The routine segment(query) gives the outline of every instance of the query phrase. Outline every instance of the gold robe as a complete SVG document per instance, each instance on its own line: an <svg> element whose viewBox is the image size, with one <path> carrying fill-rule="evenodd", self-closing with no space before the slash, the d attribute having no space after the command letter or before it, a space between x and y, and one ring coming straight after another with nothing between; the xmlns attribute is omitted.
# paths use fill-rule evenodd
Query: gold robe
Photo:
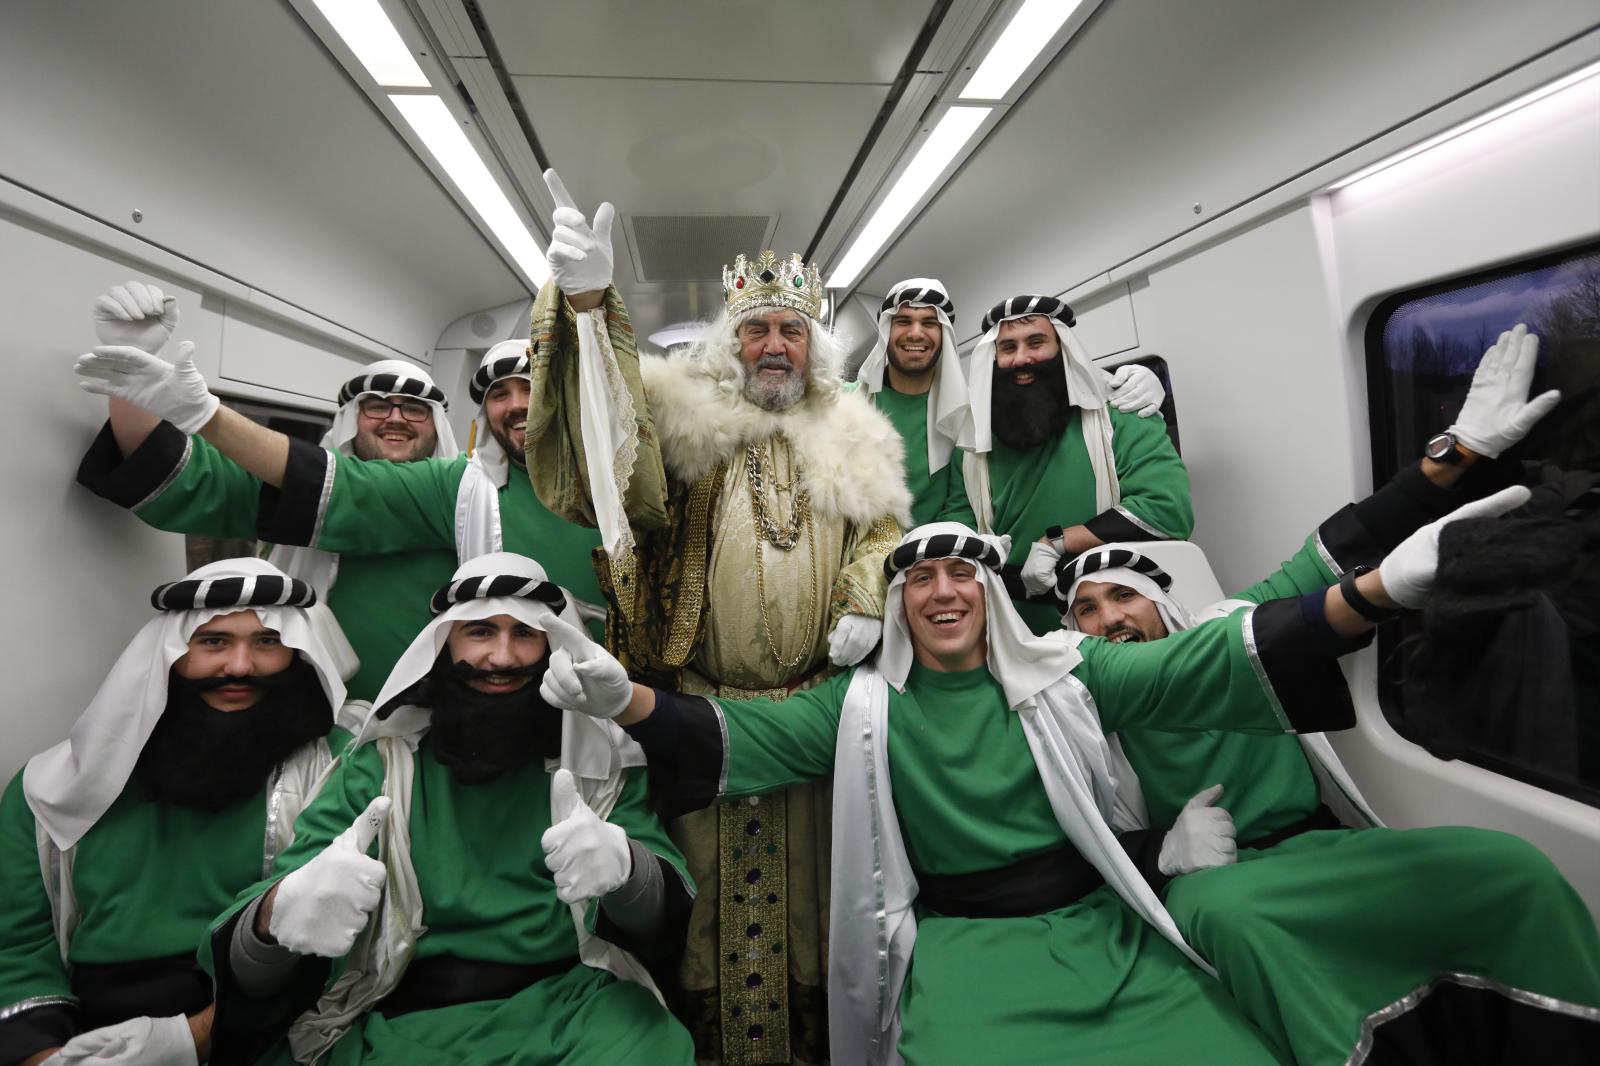
<svg viewBox="0 0 1600 1066"><path fill-rule="evenodd" d="M807 395L792 413L762 412L726 386L738 367L710 367L683 357L640 364L625 307L612 289L603 310L603 345L615 401L632 406L636 432L623 502L636 545L623 559L596 552L596 570L608 600L607 641L637 681L696 694L780 699L827 676L827 636L846 613L881 618L886 586L882 565L910 512L899 435L859 394ZM699 887L682 973L684 1013L702 1061L741 1064L824 1062L827 1057L825 992L831 799L827 782L685 815L670 827ZM530 348L532 382L526 438L527 467L542 501L564 519L595 525L578 414L576 312L551 284L535 306ZM747 930L785 928L787 937L752 957ZM763 514L768 532L758 536L757 513ZM752 491L752 470L762 481L759 495Z"/></svg>

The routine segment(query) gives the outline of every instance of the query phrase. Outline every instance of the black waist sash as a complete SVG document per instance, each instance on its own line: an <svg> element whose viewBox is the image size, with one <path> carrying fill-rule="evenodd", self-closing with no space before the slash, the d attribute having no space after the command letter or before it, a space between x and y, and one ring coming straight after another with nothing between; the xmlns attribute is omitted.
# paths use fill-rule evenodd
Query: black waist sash
<svg viewBox="0 0 1600 1066"><path fill-rule="evenodd" d="M468 959L449 955L440 955L412 961L395 990L375 1007L375 1011L388 1017L471 1002L508 999L537 982L566 973L580 962L576 956L545 963L517 964Z"/></svg>
<svg viewBox="0 0 1600 1066"><path fill-rule="evenodd" d="M1067 846L1035 855L1004 867L960 875L917 875L919 888L918 903L925 909L947 917L986 918L1020 917L1045 913L1071 904L1103 884L1102 876L1074 847Z"/></svg>
<svg viewBox="0 0 1600 1066"><path fill-rule="evenodd" d="M85 1031L142 1016L156 1017L198 1013L212 1002L212 979L198 967L193 952L166 957L107 964L73 964L71 978L73 993L78 997L80 1025Z"/></svg>
<svg viewBox="0 0 1600 1066"><path fill-rule="evenodd" d="M1246 842L1240 842L1239 846L1260 850L1265 850L1306 832L1346 828L1326 804L1320 804L1312 813L1300 821L1273 832Z"/></svg>

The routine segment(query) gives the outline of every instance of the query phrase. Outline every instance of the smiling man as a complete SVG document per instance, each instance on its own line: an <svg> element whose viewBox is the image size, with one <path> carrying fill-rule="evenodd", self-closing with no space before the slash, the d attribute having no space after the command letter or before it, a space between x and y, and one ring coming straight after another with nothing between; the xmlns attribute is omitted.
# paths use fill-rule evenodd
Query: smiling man
<svg viewBox="0 0 1600 1066"><path fill-rule="evenodd" d="M1069 328L1076 322L1069 306L1050 296L1025 295L1010 298L988 310L969 366L973 441L964 455L963 479L978 529L1011 537L1007 585L1031 628L1039 634L1057 626L1059 615L1050 599L1056 560L1104 542L1187 538L1194 528L1188 477L1160 419L1129 416L1109 403L1107 384Z"/></svg>
<svg viewBox="0 0 1600 1066"><path fill-rule="evenodd" d="M277 494L198 436L187 436L172 424L117 399L109 401L109 420L80 463L78 481L99 495L132 510L144 522L163 530L222 538L273 540L273 531L262 526L262 508L274 509ZM426 607L406 590L433 587L445 580L457 562L454 551L432 548L375 556L349 555L279 542L268 559L292 577L308 583L338 618L360 664L348 681L352 698L373 699L396 658L428 619ZM339 388L333 422L321 446L350 460L407 463L428 459L455 460L459 451L446 416L448 400L424 368L399 359L374 362ZM95 327L101 343L160 351L178 320L177 300L153 285L134 281L110 289L95 302Z"/></svg>
<svg viewBox="0 0 1600 1066"><path fill-rule="evenodd" d="M971 524L974 519L963 482L959 447L973 447L973 434L965 374L956 355L954 326L955 306L944 283L934 278L912 278L893 285L879 308L877 342L860 366L857 376L876 406L888 416L905 443L907 485L913 495L912 520L917 526L939 518ZM1165 394L1152 371L1130 363L1104 376L1111 404L1119 410L1147 417L1157 414Z"/></svg>
<svg viewBox="0 0 1600 1066"><path fill-rule="evenodd" d="M333 1061L580 1064L691 1063L690 1037L663 1007L639 958L668 956L680 948L692 890L679 855L646 801L642 753L614 726L549 706L539 684L552 657L586 659L597 653L560 589L530 559L500 552L471 559L431 600L435 617L401 658L372 714L297 827L299 835L266 879L244 891L214 927L211 956L217 966L219 1048L252 1046L274 1036L306 1007L287 1033L300 1062L328 1053ZM336 981L324 987L331 960L341 960Z"/></svg>
<svg viewBox="0 0 1600 1066"><path fill-rule="evenodd" d="M348 733L334 725L345 694L332 653L311 621L315 593L259 559L215 562L155 591L151 601L159 612L130 643L64 742L32 758L0 799L0 1062L35 1064L61 1049L52 1062L193 1064L209 1053L213 1017L211 983L194 961L209 920L291 843L295 818Z"/></svg>
<svg viewBox="0 0 1600 1066"><path fill-rule="evenodd" d="M118 467L103 454L112 434L104 433L80 471L80 481L162 527L198 533L244 526L264 540L339 555L347 578L356 557L379 557L360 565L362 600L336 592L330 601L364 661L352 692L369 700L406 644L427 620L406 589L435 586L448 575L451 563L498 550L524 551L546 560L556 578L587 605L602 600L589 555L600 542L597 533L556 517L539 501L522 469L528 381L527 341L506 341L488 349L470 383L471 398L478 406L472 456L369 463L342 449L319 448L259 425L218 403L182 349L177 367L131 344L104 344L77 362L82 388L111 397L114 432L121 412L149 421L152 414L171 423L158 447L131 452L118 436L126 462ZM403 431L394 431L373 447L399 447ZM393 566L398 559L415 560L417 573L398 573ZM142 312L126 325L128 331L144 326L156 313ZM397 408L379 426L386 426L406 414Z"/></svg>
<svg viewBox="0 0 1600 1066"><path fill-rule="evenodd" d="M1233 729L1264 734L1348 727L1354 712L1335 658L1360 644L1373 627L1332 591L1266 602L1154 644L1121 645L1066 632L1032 635L999 586L1005 542L950 522L914 529L890 555L885 638L875 661L779 704L688 696L622 683L622 665L606 656L553 664L544 683L554 703L619 723L646 749L652 781L670 805L733 799L832 775L834 792L829 998L833 1061L855 1063L1059 1062L1066 1047L1075 1063L1280 1061L1203 968L1111 830L1119 794L1111 749L1102 732L1138 725L1173 730ZM1388 604L1384 579L1418 589L1432 582L1433 560L1409 541L1359 582L1368 599ZM751 925L741 965L754 984L764 983L769 954L784 950L765 926ZM745 826L745 847L759 851L769 829L755 818ZM762 892L764 879L750 877L745 893Z"/></svg>
<svg viewBox="0 0 1600 1066"><path fill-rule="evenodd" d="M1452 1063L1585 1062L1600 1045L1600 944L1583 905L1549 861L1530 844L1506 834L1456 827L1391 831L1382 827L1326 738L1122 729L1118 744L1129 765L1121 776L1140 793L1151 828L1128 846L1147 853L1161 847L1195 791L1216 785L1236 827L1239 864L1172 878L1151 874L1180 929L1211 962L1246 1011L1279 1048L1303 1064L1341 1064L1371 1046L1377 1062L1404 1045ZM1359 595L1359 576L1420 527L1436 547L1440 517L1467 500L1466 468L1482 469L1523 437L1560 396L1553 391L1529 400L1538 340L1521 327L1502 335L1481 361L1451 435L1451 455L1438 448L1372 495L1331 515L1277 573L1195 616L1174 597L1168 574L1134 545L1100 546L1061 566L1059 590L1065 626L1118 643L1160 643L1206 619L1282 595L1313 594L1333 584L1354 609L1376 619L1386 615ZM1404 598L1408 607L1422 605L1415 589Z"/></svg>

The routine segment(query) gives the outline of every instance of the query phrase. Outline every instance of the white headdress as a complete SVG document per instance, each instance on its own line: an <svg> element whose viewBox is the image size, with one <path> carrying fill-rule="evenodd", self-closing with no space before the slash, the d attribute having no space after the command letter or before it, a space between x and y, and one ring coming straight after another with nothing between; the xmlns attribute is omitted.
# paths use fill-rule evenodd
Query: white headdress
<svg viewBox="0 0 1600 1066"><path fill-rule="evenodd" d="M504 487L509 475L509 459L499 441L491 431L483 409L483 403L492 385L499 380L515 377L531 383L531 371L527 351L529 342L525 338L499 342L487 351L469 385L471 400L479 407L475 416L473 435L473 460L490 478L496 489Z"/></svg>
<svg viewBox="0 0 1600 1066"><path fill-rule="evenodd" d="M1065 677L1082 660L1074 639L1064 639L1058 634L1035 636L1010 601L997 572L1009 553L1009 537L979 534L961 523L936 521L911 530L885 560L885 570L890 579L884 614L884 633L876 664L880 673L897 691L903 691L915 653L905 615L903 591L908 570L921 560L958 557L974 560L986 597L988 670L1004 689L1008 705L1014 707Z"/></svg>
<svg viewBox="0 0 1600 1066"><path fill-rule="evenodd" d="M71 848L95 824L121 792L167 704L169 672L174 662L187 652L190 635L211 619L245 610L255 611L264 627L276 630L285 646L295 649L311 664L335 714L344 703L345 691L336 660L308 616L316 595L307 584L290 578L262 559L242 558L218 561L195 570L182 581L160 586L151 597L159 612L134 637L64 741L30 759L24 771L23 792L36 819L60 849Z"/></svg>
<svg viewBox="0 0 1600 1066"><path fill-rule="evenodd" d="M410 395L432 407L436 441L432 456L443 459L455 458L459 450L446 416L448 400L426 371L414 364L401 360L382 360L370 364L363 373L344 383L337 394L338 407L332 425L321 441L322 446L349 456L355 456L354 444L360 416L359 400L368 395ZM338 554L303 546L274 545L266 558L288 575L311 585L321 599L326 600L337 578ZM352 651L344 678L352 677L358 665ZM327 613L325 601L319 610ZM344 639L341 631L337 640Z"/></svg>
<svg viewBox="0 0 1600 1066"><path fill-rule="evenodd" d="M414 747L431 725L431 708L405 703L405 694L431 672L455 622L506 614L547 635L551 652L564 649L576 656L597 647L589 637L569 593L549 581L543 568L531 558L511 553L500 552L478 556L460 565L450 582L435 593L431 605L435 616L397 660L356 740L359 745L383 736L401 737ZM644 765L642 751L614 724L563 711L562 764L580 776L604 779L620 766Z"/></svg>
<svg viewBox="0 0 1600 1066"><path fill-rule="evenodd" d="M437 442L431 456L443 459L453 458L460 452L446 416L448 405L447 397L423 368L403 360L382 360L369 365L363 373L344 383L337 394L338 409L331 427L323 439L322 446L349 455L355 455L353 444L359 420L359 399L371 395L387 396L398 395L412 396L433 408Z"/></svg>
<svg viewBox="0 0 1600 1066"><path fill-rule="evenodd" d="M1153 602L1169 633L1190 629L1197 623L1194 615L1170 594L1172 579L1155 561L1124 545L1108 545L1093 548L1058 566L1055 595L1062 612L1062 627L1076 632L1079 628L1070 608L1079 588L1085 581L1123 585L1133 589Z"/></svg>
<svg viewBox="0 0 1600 1066"><path fill-rule="evenodd" d="M947 465L955 446L972 447L973 441L967 384L955 349L954 306L943 284L936 279L920 278L903 281L894 286L881 305L878 320L878 341L858 370L857 378L873 394L883 389L888 357L889 335L894 314L903 305L934 308L941 326L941 349L928 399L927 443L929 471L934 473Z"/></svg>
<svg viewBox="0 0 1600 1066"><path fill-rule="evenodd" d="M969 383L973 441L971 447L978 452L988 452L993 448L991 402L996 343L1001 323L1038 314L1050 318L1059 339L1068 388L1069 402L1085 411L1103 411L1109 396L1101 375L1095 371L1091 358L1069 329L1076 322L1070 307L1052 296L1023 295L1009 298L989 310L981 322L982 335L969 362Z"/></svg>

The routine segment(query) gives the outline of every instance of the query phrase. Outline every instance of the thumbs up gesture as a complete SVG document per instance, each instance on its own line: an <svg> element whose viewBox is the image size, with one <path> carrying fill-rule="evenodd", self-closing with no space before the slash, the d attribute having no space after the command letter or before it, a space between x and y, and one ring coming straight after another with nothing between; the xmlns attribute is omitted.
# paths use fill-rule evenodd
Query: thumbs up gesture
<svg viewBox="0 0 1600 1066"><path fill-rule="evenodd" d="M578 794L574 777L569 770L560 769L553 775L551 791L552 826L541 837L546 864L553 876L560 901L571 904L602 896L622 886L631 874L632 858L627 835L623 829L600 819Z"/></svg>
<svg viewBox="0 0 1600 1066"><path fill-rule="evenodd" d="M387 873L383 864L365 854L385 824L391 805L391 799L381 796L373 800L356 820L318 855L286 877L276 886L267 930L277 942L297 953L337 958L347 953L381 899Z"/></svg>
<svg viewBox="0 0 1600 1066"><path fill-rule="evenodd" d="M1218 784L1199 792L1187 802L1163 840L1158 859L1158 867L1163 874L1174 876L1234 863L1237 859L1236 832L1234 821L1228 811L1215 805L1225 786Z"/></svg>

